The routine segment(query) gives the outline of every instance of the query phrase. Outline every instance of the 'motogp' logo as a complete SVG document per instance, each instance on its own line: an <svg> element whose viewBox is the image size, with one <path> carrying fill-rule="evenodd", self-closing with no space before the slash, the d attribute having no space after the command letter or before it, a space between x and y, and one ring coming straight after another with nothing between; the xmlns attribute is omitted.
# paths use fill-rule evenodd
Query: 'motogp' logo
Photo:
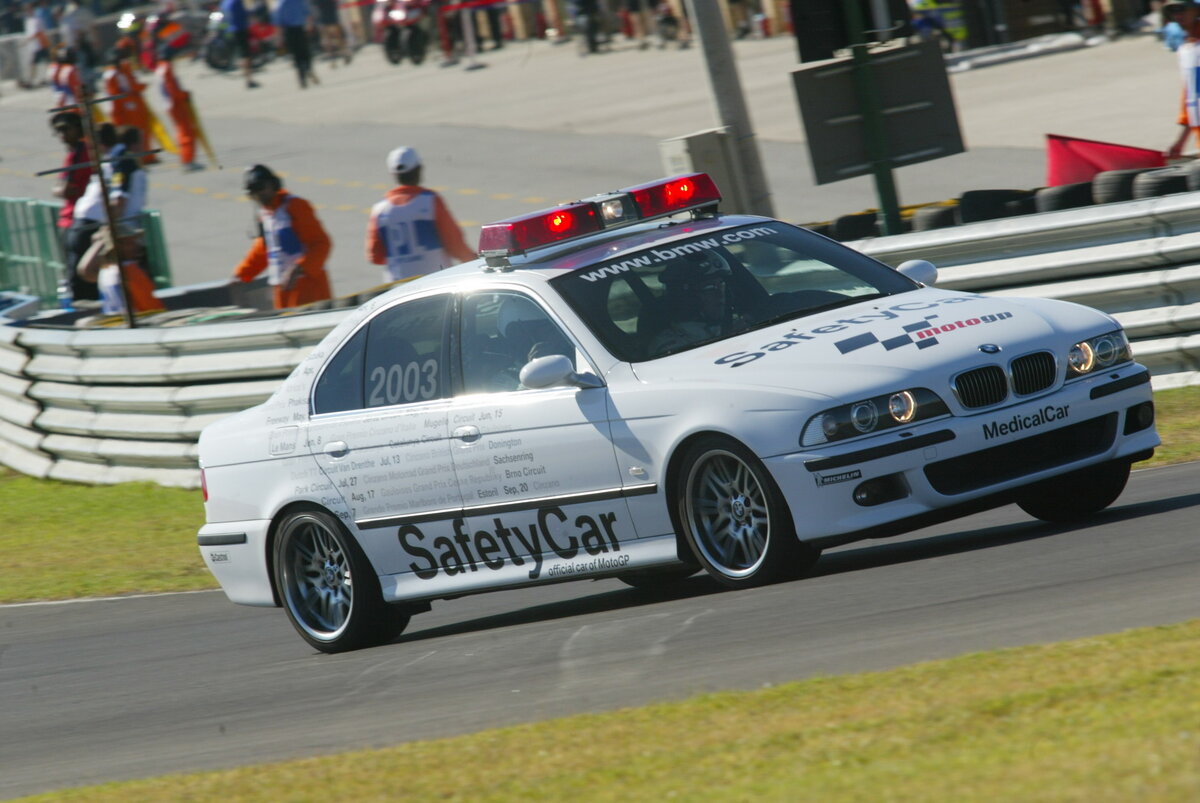
<svg viewBox="0 0 1200 803"><path fill-rule="evenodd" d="M1011 312L1001 312L940 324L933 323L939 316L931 315L919 321L902 326L901 334L882 340L873 332L867 332L834 343L841 354L847 354L877 343L889 351L914 343L919 350L939 344L938 336L974 326L992 323L1013 317Z"/></svg>

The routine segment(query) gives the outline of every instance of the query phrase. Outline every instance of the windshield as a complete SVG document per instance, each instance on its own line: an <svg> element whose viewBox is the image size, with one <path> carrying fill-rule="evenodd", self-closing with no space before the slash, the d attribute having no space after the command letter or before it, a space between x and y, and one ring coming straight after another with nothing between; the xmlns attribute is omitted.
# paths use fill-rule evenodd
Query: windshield
<svg viewBox="0 0 1200 803"><path fill-rule="evenodd" d="M912 290L918 285L885 265L837 243L783 222L768 222L729 229L653 247L571 272L552 281L556 288L600 340L617 358L636 363L678 352L774 323L853 303Z"/></svg>

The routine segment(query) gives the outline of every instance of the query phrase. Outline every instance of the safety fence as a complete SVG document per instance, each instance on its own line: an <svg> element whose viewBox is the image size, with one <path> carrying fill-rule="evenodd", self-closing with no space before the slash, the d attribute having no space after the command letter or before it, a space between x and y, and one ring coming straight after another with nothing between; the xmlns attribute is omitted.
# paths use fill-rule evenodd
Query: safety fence
<svg viewBox="0 0 1200 803"><path fill-rule="evenodd" d="M93 483L145 480L187 487L198 486L196 441L205 424L266 399L307 353L348 311L342 308L289 316L171 328L124 330L79 330L24 326L0 326L0 462L30 475ZM1015 296L1048 296L1086 303L1114 314L1129 331L1137 358L1151 369L1156 389L1200 383L1200 192L1005 219L855 242L850 245L893 265L916 257L938 264L940 287Z"/></svg>
<svg viewBox="0 0 1200 803"><path fill-rule="evenodd" d="M20 198L0 198L0 291L11 291L39 297L46 304L56 304L57 285L63 274L64 261L63 246L57 220L62 203ZM155 210L144 210L140 223L147 255L147 271L159 289L171 287L171 271L161 214Z"/></svg>

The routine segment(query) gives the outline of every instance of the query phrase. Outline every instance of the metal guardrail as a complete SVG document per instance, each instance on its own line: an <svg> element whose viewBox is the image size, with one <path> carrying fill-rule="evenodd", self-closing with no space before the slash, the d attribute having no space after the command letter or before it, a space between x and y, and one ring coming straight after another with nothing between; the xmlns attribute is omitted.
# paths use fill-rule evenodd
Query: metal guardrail
<svg viewBox="0 0 1200 803"><path fill-rule="evenodd" d="M188 487L199 485L195 440L205 424L266 399L308 352L347 312L345 308L291 316L173 328L125 330L78 330L0 326L0 462L28 474L92 483L144 480ZM1138 359L1150 368L1156 389L1200 383L1200 192L1005 219L849 243L894 266L909 258L927 258L939 265L939 286L1017 296L1047 296L1086 303L1111 313L1127 327Z"/></svg>
<svg viewBox="0 0 1200 803"><path fill-rule="evenodd" d="M0 198L0 291L12 291L38 296L46 306L56 304L57 285L65 267L61 234L56 222L62 203L20 198ZM161 214L155 210L145 210L140 218L147 255L147 271L157 287L163 289L172 285L170 264Z"/></svg>

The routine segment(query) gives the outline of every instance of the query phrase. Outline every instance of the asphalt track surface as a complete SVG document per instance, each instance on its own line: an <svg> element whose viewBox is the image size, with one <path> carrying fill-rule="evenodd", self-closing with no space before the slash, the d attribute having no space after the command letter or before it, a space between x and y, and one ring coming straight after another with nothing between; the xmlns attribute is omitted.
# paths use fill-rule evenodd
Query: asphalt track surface
<svg viewBox="0 0 1200 803"><path fill-rule="evenodd" d="M0 606L0 798L100 782L244 765L438 737L582 712L604 711L723 689L749 689L811 676L867 671L982 650L1076 638L1200 617L1200 463L1135 472L1118 503L1084 525L1069 527L1035 522L1013 505L886 541L862 542L825 553L809 579L751 591L727 592L700 575L669 594L631 590L616 580L584 581L437 602L393 644L334 657L315 653L293 632L281 610L236 607L214 592L56 604Z"/></svg>

